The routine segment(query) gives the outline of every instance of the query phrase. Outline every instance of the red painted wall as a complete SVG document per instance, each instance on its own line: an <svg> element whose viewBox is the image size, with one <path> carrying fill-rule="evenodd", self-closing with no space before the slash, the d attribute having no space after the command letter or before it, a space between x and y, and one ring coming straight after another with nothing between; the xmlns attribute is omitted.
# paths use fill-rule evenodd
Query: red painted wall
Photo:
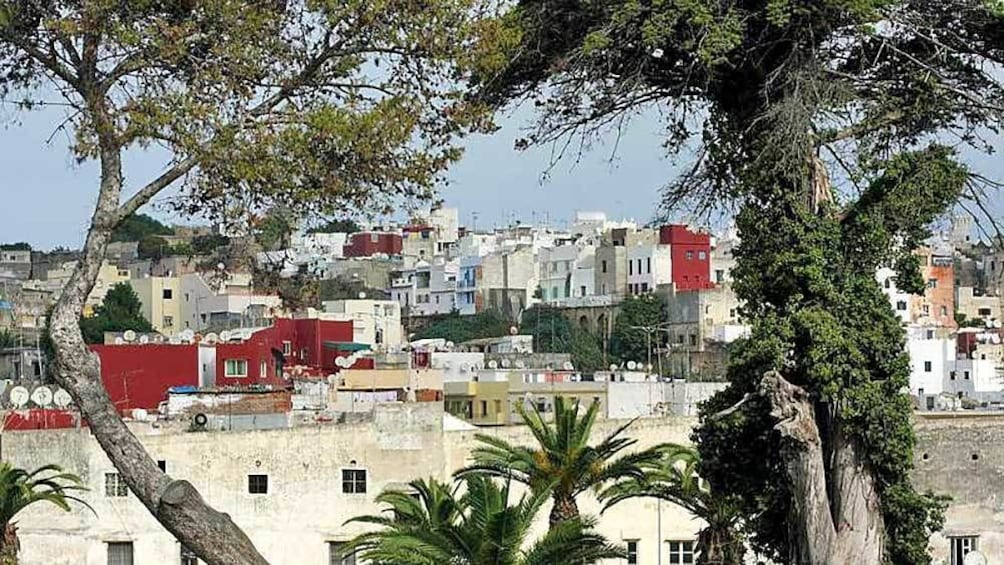
<svg viewBox="0 0 1004 565"><path fill-rule="evenodd" d="M403 243L401 234L381 232L360 232L351 235L347 244L343 246L343 256L348 257L358 257L371 256L376 254L401 255Z"/></svg>
<svg viewBox="0 0 1004 565"><path fill-rule="evenodd" d="M254 333L249 340L238 344L217 344L217 386L248 386L253 384L283 387L288 384L276 370L274 352L282 352L285 340L290 343L291 354L285 358L285 367L303 365L319 369L324 373L333 373L339 370L333 361L339 352L324 347L324 342L351 342L354 335L352 321L330 321L314 319L276 319L273 326ZM247 377L226 377L226 363L227 359L242 359L247 361ZM265 374L260 373L263 360L266 366Z"/></svg>
<svg viewBox="0 0 1004 565"><path fill-rule="evenodd" d="M101 360L102 381L113 403L119 411L141 408L149 410L156 410L160 402L166 400L167 389L174 386L199 386L198 345L147 344L143 345L91 345Z"/></svg>
<svg viewBox="0 0 1004 565"><path fill-rule="evenodd" d="M669 225L660 228L660 244L670 245L671 261L671 278L677 290L692 290L715 287L710 275L710 260L711 256L710 235L705 233L693 232L683 225Z"/></svg>
<svg viewBox="0 0 1004 565"><path fill-rule="evenodd" d="M81 425L81 417L79 412L66 410L44 409L31 409L20 411L13 411L6 414L3 419L3 431L15 431L47 429L75 428Z"/></svg>

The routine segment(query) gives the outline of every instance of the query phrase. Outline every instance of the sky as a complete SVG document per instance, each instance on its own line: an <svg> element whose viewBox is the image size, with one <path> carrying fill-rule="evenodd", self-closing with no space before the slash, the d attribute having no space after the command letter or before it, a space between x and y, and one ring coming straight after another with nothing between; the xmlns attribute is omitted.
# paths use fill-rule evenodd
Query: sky
<svg viewBox="0 0 1004 565"><path fill-rule="evenodd" d="M545 223L559 227L568 223L576 211L605 211L611 219L633 218L643 223L654 218L661 187L674 176L675 167L661 148L660 125L652 112L635 120L618 140L611 134L578 160L568 157L549 170L552 148L547 146L519 152L512 147L533 118L529 112L518 112L500 121L501 130L490 136L480 136L465 140L466 156L449 171L450 183L440 191L447 206L459 208L461 224L483 229L517 220L526 223ZM0 188L0 242L27 241L40 250L58 246L77 248L82 244L97 192L98 168L95 162L77 163L68 150L67 134L55 130L64 115L59 108L47 108L30 113L16 113L0 108L0 169L5 172ZM126 156L124 170L126 187L138 187L158 175L167 160L161 152L137 152ZM183 220L148 207L143 211L169 222Z"/></svg>

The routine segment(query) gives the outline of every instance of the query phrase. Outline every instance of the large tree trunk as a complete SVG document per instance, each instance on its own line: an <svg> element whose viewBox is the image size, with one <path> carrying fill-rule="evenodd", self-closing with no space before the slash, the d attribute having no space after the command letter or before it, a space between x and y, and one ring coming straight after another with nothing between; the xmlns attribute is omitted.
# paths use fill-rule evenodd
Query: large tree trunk
<svg viewBox="0 0 1004 565"><path fill-rule="evenodd" d="M721 525L709 524L709 526L700 531L698 535L697 546L700 553L697 561L698 565L741 565L744 561L745 546L737 538L734 528L730 525Z"/></svg>
<svg viewBox="0 0 1004 565"><path fill-rule="evenodd" d="M788 521L791 563L801 565L881 564L883 559L885 530L874 475L857 450L854 440L846 436L837 416L831 429L832 461L827 465L813 402L804 390L788 382L779 373L773 372L764 376L760 388L761 394L769 401L772 408L771 414L777 421L775 428L782 436L781 453L792 496L791 515Z"/></svg>
<svg viewBox="0 0 1004 565"><path fill-rule="evenodd" d="M53 311L50 330L56 353L56 380L70 393L87 420L93 434L131 490L157 520L167 528L177 539L210 565L267 565L267 561L260 555L243 531L225 514L216 511L205 503L195 488L187 481L173 480L161 471L138 440L124 424L102 385L99 359L84 343L78 323L84 301L93 287L112 231L121 219L119 204L122 185L121 152L115 141L105 136L100 146L101 174L100 191L81 259ZM100 122L101 107L94 110Z"/></svg>

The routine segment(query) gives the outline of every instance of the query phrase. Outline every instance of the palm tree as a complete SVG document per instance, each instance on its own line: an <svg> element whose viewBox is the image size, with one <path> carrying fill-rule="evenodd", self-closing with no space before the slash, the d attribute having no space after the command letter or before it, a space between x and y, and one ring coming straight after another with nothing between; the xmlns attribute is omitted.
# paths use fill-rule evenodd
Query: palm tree
<svg viewBox="0 0 1004 565"><path fill-rule="evenodd" d="M550 524L552 528L564 521L576 519L579 515L577 496L588 490L598 491L609 483L628 478L643 479L642 464L656 458L650 451L620 455L626 449L635 444L637 440L621 437L633 421L621 426L595 446L589 444L592 428L598 413L599 403L594 401L580 418L578 401L568 404L563 397L556 397L555 402L554 424L548 424L535 406L530 411L521 405L517 408L525 423L536 439L538 445L533 448L511 444L504 440L484 434L475 435L476 440L482 444L471 452L475 463L457 472L460 477L476 474L511 478L528 486L538 492L547 485L553 485L552 492L553 505L550 515Z"/></svg>
<svg viewBox="0 0 1004 565"><path fill-rule="evenodd" d="M616 483L600 493L600 499L605 502L604 510L627 499L645 497L661 499L677 504L708 524L698 535L697 548L700 556L698 562L702 565L737 565L743 562L745 548L740 529L739 506L731 499L713 492L707 481L698 476L696 471L699 461L699 454L695 449L677 444L663 444L650 450L659 457L643 464L644 479L627 478Z"/></svg>
<svg viewBox="0 0 1004 565"><path fill-rule="evenodd" d="M387 506L388 514L358 517L349 521L380 526L380 530L358 536L341 550L346 555L354 553L365 562L377 565L587 565L603 559L619 559L626 555L622 549L612 545L592 530L594 520L570 520L551 530L542 538L528 546L528 534L537 515L549 496L548 492L530 491L511 506L509 502L509 482L501 487L492 477L470 476L463 480L464 493L458 494L461 481L452 486L433 480L411 482L414 493L387 491L378 496L376 501Z"/></svg>
<svg viewBox="0 0 1004 565"><path fill-rule="evenodd" d="M5 462L0 462L0 526L3 530L0 534L0 565L16 565L20 545L18 539L16 525L13 521L17 514L30 505L41 502L47 502L55 505L66 512L70 511L69 501L76 501L91 509L89 505L71 493L87 490L76 475L63 472L59 466L47 465L30 472L23 469L16 468Z"/></svg>

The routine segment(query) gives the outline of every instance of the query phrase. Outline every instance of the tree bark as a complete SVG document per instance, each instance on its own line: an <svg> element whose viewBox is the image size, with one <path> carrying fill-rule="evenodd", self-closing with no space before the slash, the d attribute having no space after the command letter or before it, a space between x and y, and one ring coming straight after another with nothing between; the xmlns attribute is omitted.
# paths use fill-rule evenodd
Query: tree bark
<svg viewBox="0 0 1004 565"><path fill-rule="evenodd" d="M121 150L112 133L101 132L103 126L110 127L101 103L92 103L96 127L99 131L101 175L100 190L81 258L53 311L50 330L56 354L56 379L71 395L88 422L94 436L131 490L157 520L182 543L210 565L267 565L267 561L261 556L244 532L226 515L209 507L188 481L173 480L161 471L123 421L110 400L102 384L99 359L84 343L78 322L84 301L93 287L112 232L123 216L119 208L122 185Z"/></svg>
<svg viewBox="0 0 1004 565"><path fill-rule="evenodd" d="M789 530L790 562L800 565L880 564L883 560L885 531L874 475L858 452L854 440L846 435L837 416L833 431L832 466L827 467L813 402L805 390L790 383L777 372L764 375L759 392L771 403L771 415L777 422L775 427L782 439L781 455L791 492L791 514L788 524Z"/></svg>
<svg viewBox="0 0 1004 565"><path fill-rule="evenodd" d="M565 521L577 519L580 515L576 500L573 495L554 492L556 493L552 496L553 504L549 517L549 524L552 528L558 524Z"/></svg>
<svg viewBox="0 0 1004 565"><path fill-rule="evenodd" d="M2 531L0 531L0 565L18 565L18 555L20 547L16 525L12 523L5 523L2 527Z"/></svg>

